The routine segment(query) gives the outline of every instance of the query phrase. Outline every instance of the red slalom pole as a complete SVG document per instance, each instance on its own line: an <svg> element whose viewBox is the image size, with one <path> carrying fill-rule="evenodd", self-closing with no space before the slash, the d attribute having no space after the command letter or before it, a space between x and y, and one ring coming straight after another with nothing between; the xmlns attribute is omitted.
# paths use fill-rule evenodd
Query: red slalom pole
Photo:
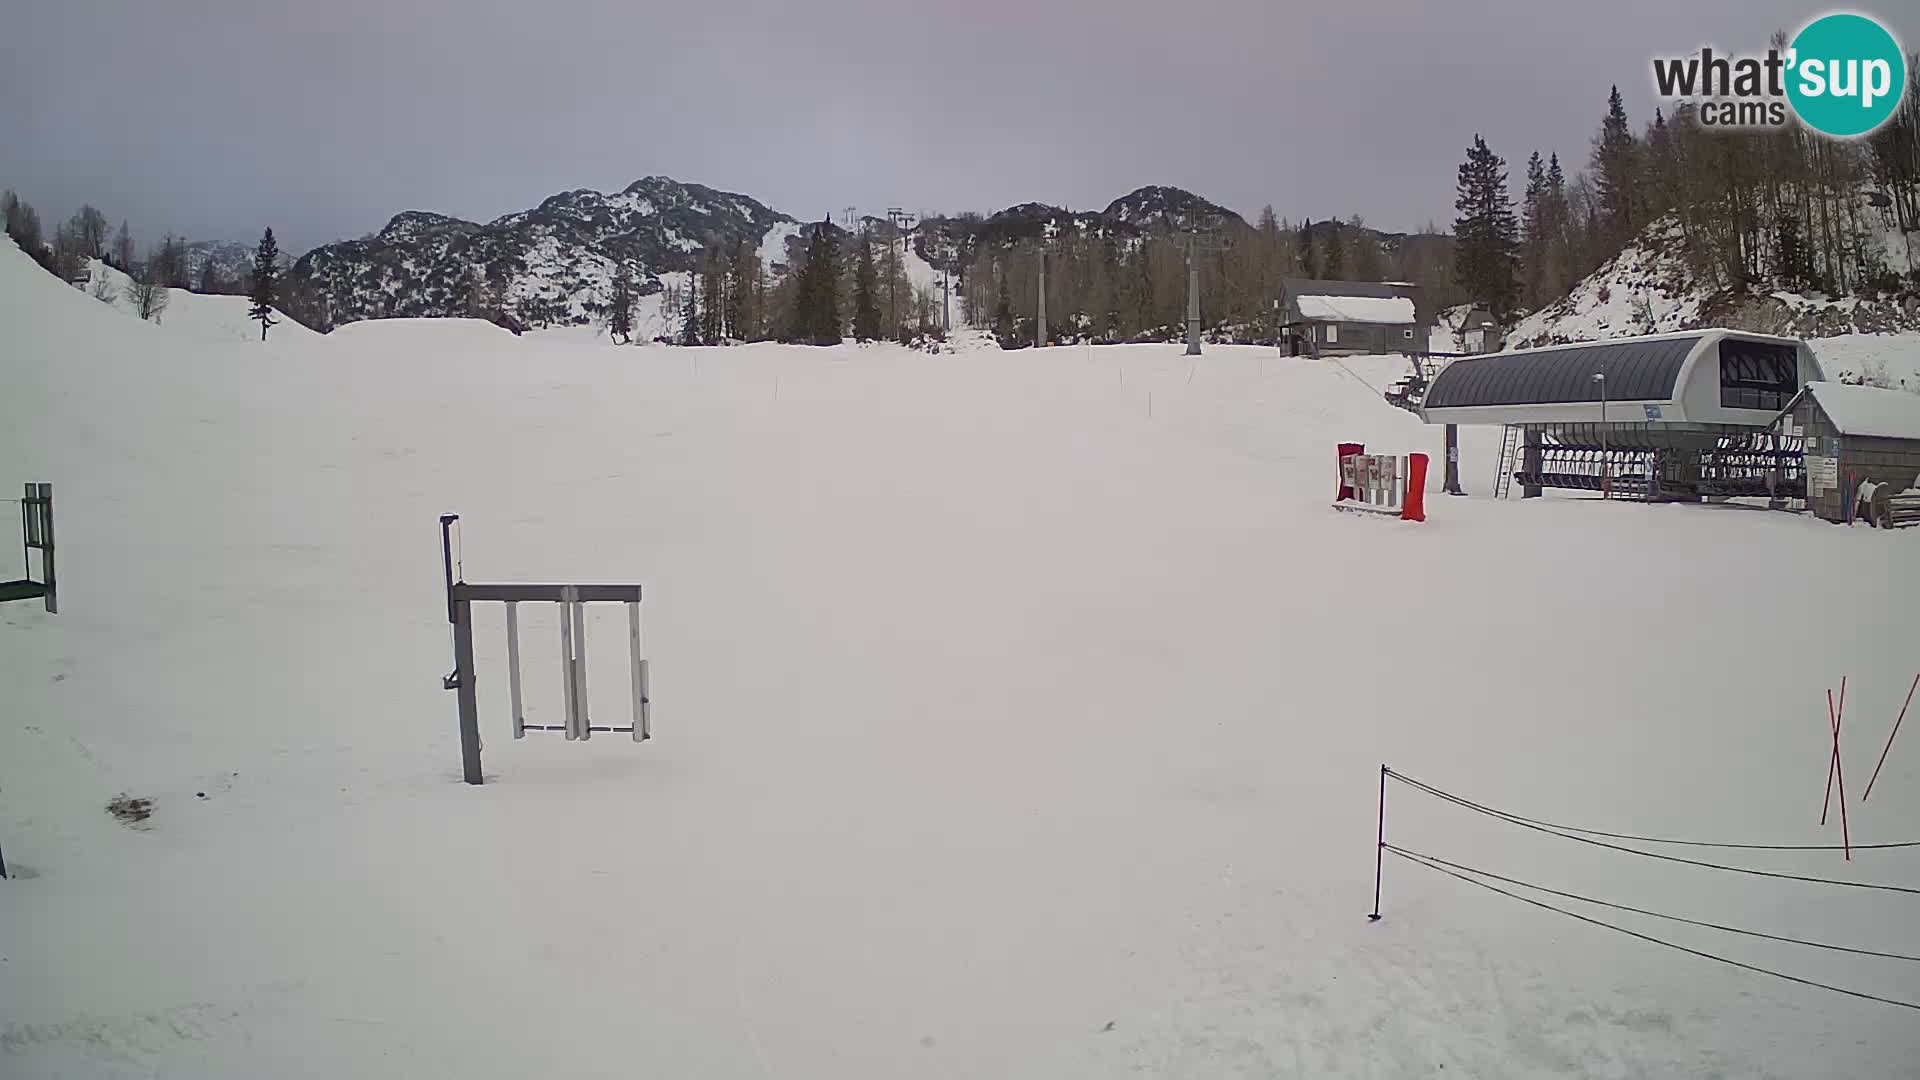
<svg viewBox="0 0 1920 1080"><path fill-rule="evenodd" d="M1863 796L1863 802L1870 795L1871 791L1889 752L1894 739L1902 723L1913 698L1915 690L1920 688L1920 674L1916 674L1915 679L1886 745Z"/></svg>
<svg viewBox="0 0 1920 1080"><path fill-rule="evenodd" d="M1835 739L1835 753L1830 754L1826 793L1823 799L1823 810L1820 822L1822 827L1826 824L1831 801L1835 767L1837 763L1837 727L1832 690L1828 688L1827 695L1829 710L1830 733Z"/></svg>
<svg viewBox="0 0 1920 1080"><path fill-rule="evenodd" d="M1834 744L1833 769L1838 787L1843 834L1843 849L1846 861L1850 861L1850 838L1848 832L1848 819L1844 788L1844 774L1841 761L1840 740L1840 728L1844 718L1845 675L1843 678L1839 710L1836 716L1833 730Z"/></svg>
<svg viewBox="0 0 1920 1080"><path fill-rule="evenodd" d="M1373 912L1367 916L1370 922L1378 922L1381 918L1380 908L1384 853L1384 804L1388 767L1383 763L1381 767L1379 793L1378 825L1376 851L1376 883Z"/></svg>

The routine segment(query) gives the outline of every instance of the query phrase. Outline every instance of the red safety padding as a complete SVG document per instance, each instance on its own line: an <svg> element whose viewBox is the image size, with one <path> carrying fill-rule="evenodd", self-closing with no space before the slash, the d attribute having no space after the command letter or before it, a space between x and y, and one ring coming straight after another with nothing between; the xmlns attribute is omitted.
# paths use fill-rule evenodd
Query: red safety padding
<svg viewBox="0 0 1920 1080"><path fill-rule="evenodd" d="M1423 501L1428 464L1428 456L1423 453L1412 453L1408 459L1409 464L1401 516L1403 520L1425 521Z"/></svg>
<svg viewBox="0 0 1920 1080"><path fill-rule="evenodd" d="M1347 457L1364 454L1364 444L1354 443L1339 443L1337 447L1337 457L1336 474L1337 486L1336 501L1343 501L1356 498L1356 494L1351 487L1342 482L1343 474L1341 466Z"/></svg>

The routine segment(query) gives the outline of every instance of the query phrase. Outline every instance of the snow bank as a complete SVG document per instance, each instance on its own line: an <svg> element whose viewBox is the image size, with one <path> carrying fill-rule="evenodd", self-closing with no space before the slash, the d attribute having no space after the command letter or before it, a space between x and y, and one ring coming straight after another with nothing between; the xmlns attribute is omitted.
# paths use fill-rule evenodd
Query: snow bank
<svg viewBox="0 0 1920 1080"><path fill-rule="evenodd" d="M249 341L258 343L261 339L260 324L250 317L251 301L243 296L201 294L179 289L168 289L168 302L153 323L172 335L203 342ZM89 281L82 292L138 318L126 294L130 277L98 260L89 260ZM269 342L316 338L321 336L275 309L275 322L269 332Z"/></svg>
<svg viewBox="0 0 1920 1080"><path fill-rule="evenodd" d="M364 320L346 324L336 328L328 335L330 342L357 347L388 348L426 347L438 350L468 345L495 347L512 338L511 332L487 320L472 318L397 318Z"/></svg>
<svg viewBox="0 0 1920 1080"><path fill-rule="evenodd" d="M1492 804L1598 828L1755 842L1828 843L1809 800L1828 764L1824 687L1848 672L1847 772L1877 753L1911 675L1920 609L1875 599L1920 591L1914 537L1727 508L1431 499L1425 526L1332 512L1334 442L1439 455L1442 434L1379 399L1405 359L1296 360L1267 349L1168 345L919 354L893 346L598 349L453 323L359 323L263 365L258 345L193 343L125 319L0 249L0 481L59 484L63 614L0 608L0 846L30 877L0 884L0 1075L106 1077L411 1076L617 1075L845 1077L1900 1075L1920 1051L1909 1013L1741 972L1564 920L1399 861L1386 865L1383 922L1369 924L1380 762ZM468 580L642 581L654 685L654 742L508 737L501 610L478 613L486 787L460 785L436 516L459 511ZM1387 794L1389 841L1572 891L1775 932L1920 952L1910 898L1657 865L1507 827L1397 788ZM1913 999L1907 967L1636 920L1634 928L1827 982ZM1920 813L1920 761L1901 743L1850 824L1855 842L1910 840ZM1770 853L1743 860L1781 870L1920 886L1920 864L1901 852ZM521 605L529 721L551 722L561 708L552 606ZM593 614L591 707L624 716L623 611ZM1700 626L1819 627L1781 655ZM1484 497L1498 431L1465 431L1467 488ZM1878 589L1727 587L1828 576L1871 565ZM143 831L103 812L118 792L155 800Z"/></svg>

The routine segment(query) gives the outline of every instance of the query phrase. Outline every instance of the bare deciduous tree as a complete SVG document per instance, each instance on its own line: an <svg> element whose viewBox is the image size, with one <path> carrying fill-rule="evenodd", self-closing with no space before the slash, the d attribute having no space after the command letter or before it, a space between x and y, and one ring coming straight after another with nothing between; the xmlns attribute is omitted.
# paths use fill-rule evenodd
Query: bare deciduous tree
<svg viewBox="0 0 1920 1080"><path fill-rule="evenodd" d="M136 313L144 320L159 322L169 300L169 291L160 276L161 270L157 253L141 264L131 268L129 279L124 291L125 297Z"/></svg>
<svg viewBox="0 0 1920 1080"><path fill-rule="evenodd" d="M113 239L112 250L113 261L122 272L131 272L136 256L136 248L127 223L124 219Z"/></svg>
<svg viewBox="0 0 1920 1080"><path fill-rule="evenodd" d="M96 259L103 257L107 250L108 234L108 223L103 213L91 205L82 205L69 221L68 226L73 234L76 249L85 259Z"/></svg>

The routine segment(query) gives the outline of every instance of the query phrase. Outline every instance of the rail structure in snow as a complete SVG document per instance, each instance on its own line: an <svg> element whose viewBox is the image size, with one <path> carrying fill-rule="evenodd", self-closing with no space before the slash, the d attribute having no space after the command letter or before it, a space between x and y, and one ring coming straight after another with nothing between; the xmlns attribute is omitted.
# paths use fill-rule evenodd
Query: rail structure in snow
<svg viewBox="0 0 1920 1080"><path fill-rule="evenodd" d="M594 732L629 733L635 743L651 738L649 665L643 654L640 626L641 585L630 584L472 584L456 571L453 536L459 517L451 514L440 517L448 618L454 629L454 670L442 679L443 688L457 693L464 780L469 784L483 784L473 634L472 605L477 602L500 602L505 605L510 709L514 739L523 738L528 731L561 731L569 741L590 739ZM632 717L629 725L592 725L588 707L585 604L594 602L617 602L627 604ZM530 725L525 722L522 693L518 605L525 602L550 602L562 605L559 621L562 687L566 715L564 725Z"/></svg>

